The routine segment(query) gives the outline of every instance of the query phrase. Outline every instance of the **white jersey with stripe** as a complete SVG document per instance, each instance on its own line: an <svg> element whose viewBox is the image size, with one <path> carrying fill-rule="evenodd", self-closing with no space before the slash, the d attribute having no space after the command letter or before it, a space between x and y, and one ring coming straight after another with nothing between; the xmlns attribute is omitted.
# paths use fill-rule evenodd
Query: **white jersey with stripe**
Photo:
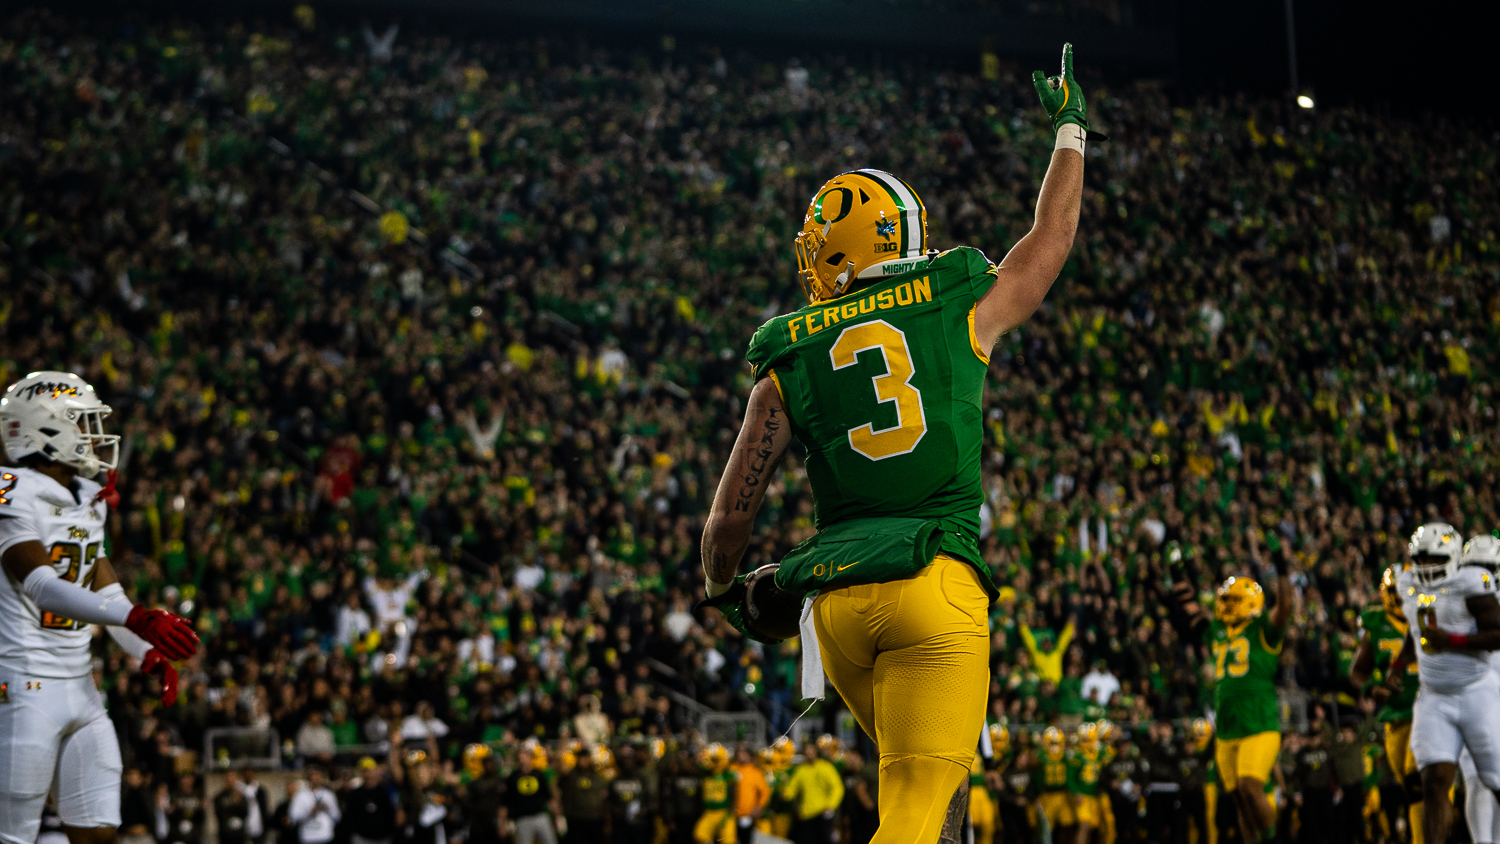
<svg viewBox="0 0 1500 844"><path fill-rule="evenodd" d="M1489 572L1479 567L1460 567L1453 575L1429 584L1419 584L1410 568L1402 572L1397 582L1405 616L1413 625L1410 634L1418 639L1416 650L1421 690L1442 694L1459 691L1485 678L1492 670L1491 652L1467 650L1449 650L1433 653L1421 648L1420 627L1437 627L1451 634L1474 634L1479 625L1466 604L1470 597L1496 594L1496 580Z"/></svg>
<svg viewBox="0 0 1500 844"><path fill-rule="evenodd" d="M76 479L71 490L46 475L27 468L0 467L0 557L14 545L29 541L40 541L60 579L92 589L98 557L103 553L107 504L94 500L101 486L92 480ZM23 585L6 571L4 585L0 587L0 669L36 677L71 678L86 676L91 672L91 626L41 610L23 591Z"/></svg>

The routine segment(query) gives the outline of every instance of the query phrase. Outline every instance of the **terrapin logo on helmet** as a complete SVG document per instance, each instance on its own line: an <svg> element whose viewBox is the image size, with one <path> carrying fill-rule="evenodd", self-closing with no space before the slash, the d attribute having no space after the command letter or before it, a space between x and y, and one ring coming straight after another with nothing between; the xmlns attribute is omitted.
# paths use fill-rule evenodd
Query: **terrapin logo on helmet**
<svg viewBox="0 0 1500 844"><path fill-rule="evenodd" d="M1251 578L1231 576L1217 589L1214 611L1217 618L1227 626L1234 627L1245 623L1261 613L1264 607L1264 594L1260 585Z"/></svg>
<svg viewBox="0 0 1500 844"><path fill-rule="evenodd" d="M103 420L112 410L100 401L91 385L74 373L52 371L32 372L8 387L0 401L0 442L11 460L15 461L32 454L39 454L50 460L72 467L85 477L92 477L103 470L117 468L119 436L104 434ZM108 450L108 460L101 457L100 450Z"/></svg>
<svg viewBox="0 0 1500 844"><path fill-rule="evenodd" d="M1383 572L1379 588L1382 604L1387 615L1395 627L1402 633L1406 632L1407 624L1397 584L1399 573L1396 566L1389 566Z"/></svg>
<svg viewBox="0 0 1500 844"><path fill-rule="evenodd" d="M1489 534L1482 534L1469 539L1464 545L1461 555L1460 566L1476 566L1484 568L1493 575L1500 574L1500 540Z"/></svg>
<svg viewBox="0 0 1500 844"><path fill-rule="evenodd" d="M926 208L910 184L888 173L872 169L863 169L838 175L823 185L813 197L795 243L800 282L811 305L849 293L857 279L873 279L914 269L926 253Z"/></svg>
<svg viewBox="0 0 1500 844"><path fill-rule="evenodd" d="M1408 555L1412 562L1412 571L1417 583L1424 585L1435 583L1448 577L1458 568L1463 541L1460 533L1451 525L1439 522L1431 522L1420 526L1412 536L1408 548Z"/></svg>

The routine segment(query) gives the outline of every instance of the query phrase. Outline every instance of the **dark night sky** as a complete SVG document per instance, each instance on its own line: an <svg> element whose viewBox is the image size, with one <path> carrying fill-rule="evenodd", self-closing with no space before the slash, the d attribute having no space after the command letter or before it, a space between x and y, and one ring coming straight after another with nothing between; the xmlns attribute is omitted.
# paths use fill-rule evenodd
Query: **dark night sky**
<svg viewBox="0 0 1500 844"><path fill-rule="evenodd" d="M1322 101L1338 103L1388 104L1393 111L1413 115L1429 114L1493 121L1496 67L1500 54L1494 43L1495 24L1483 24L1482 4L1431 0L1427 2L1394 2L1390 0L1295 0L1300 77L1304 87L1313 87ZM1274 94L1287 89L1284 0L1183 0L1179 5L1178 78L1187 89L1236 89Z"/></svg>

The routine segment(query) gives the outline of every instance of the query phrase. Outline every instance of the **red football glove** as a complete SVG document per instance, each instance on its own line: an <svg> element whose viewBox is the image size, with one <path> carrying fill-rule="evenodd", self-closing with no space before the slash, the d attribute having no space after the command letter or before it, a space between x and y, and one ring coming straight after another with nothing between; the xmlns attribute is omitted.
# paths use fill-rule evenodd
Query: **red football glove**
<svg viewBox="0 0 1500 844"><path fill-rule="evenodd" d="M149 609L137 604L132 609L126 621L125 627L155 648L159 648L167 659L176 661L190 658L196 651L199 639L188 620L164 610Z"/></svg>
<svg viewBox="0 0 1500 844"><path fill-rule="evenodd" d="M164 705L169 707L174 705L178 695L179 674L170 661L164 656L160 650L154 648L147 653L142 661L141 668L142 673L156 676L161 685L162 691L161 699Z"/></svg>

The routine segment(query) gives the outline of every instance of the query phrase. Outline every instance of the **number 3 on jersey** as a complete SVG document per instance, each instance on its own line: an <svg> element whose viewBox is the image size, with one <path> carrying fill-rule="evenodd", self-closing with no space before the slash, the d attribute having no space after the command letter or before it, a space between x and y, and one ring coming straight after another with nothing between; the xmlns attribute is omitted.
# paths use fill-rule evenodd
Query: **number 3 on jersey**
<svg viewBox="0 0 1500 844"><path fill-rule="evenodd" d="M914 373L911 355L904 333L882 319L845 328L830 350L831 365L835 371L856 365L860 352L879 350L886 364L886 373L871 377L877 401L894 403L897 413L897 425L876 431L870 422L848 430L848 439L852 450L873 461L909 453L914 450L926 432L925 415L919 390L910 383Z"/></svg>

